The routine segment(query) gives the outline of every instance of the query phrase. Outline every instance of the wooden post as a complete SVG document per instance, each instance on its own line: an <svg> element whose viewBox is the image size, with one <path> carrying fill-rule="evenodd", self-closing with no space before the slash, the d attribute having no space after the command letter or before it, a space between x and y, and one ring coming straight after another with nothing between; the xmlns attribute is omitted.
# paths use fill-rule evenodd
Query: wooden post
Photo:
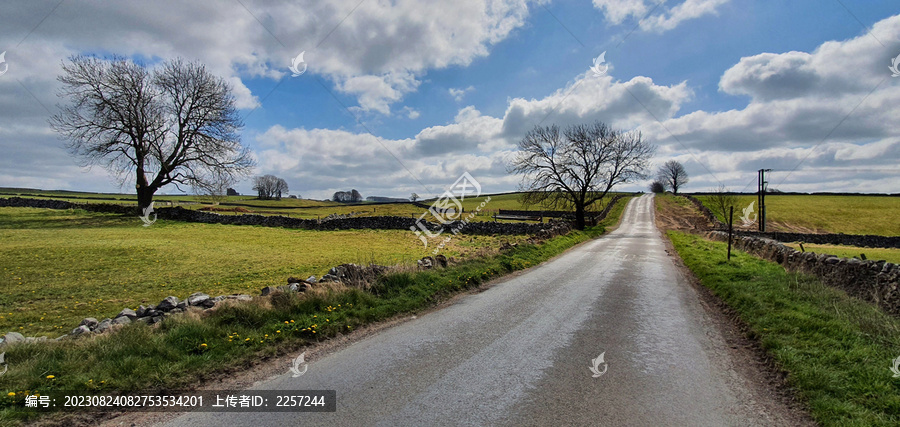
<svg viewBox="0 0 900 427"><path fill-rule="evenodd" d="M734 207L730 205L729 210L728 233L728 241L727 260L731 261L730 260L732 242L733 224L733 215Z"/></svg>

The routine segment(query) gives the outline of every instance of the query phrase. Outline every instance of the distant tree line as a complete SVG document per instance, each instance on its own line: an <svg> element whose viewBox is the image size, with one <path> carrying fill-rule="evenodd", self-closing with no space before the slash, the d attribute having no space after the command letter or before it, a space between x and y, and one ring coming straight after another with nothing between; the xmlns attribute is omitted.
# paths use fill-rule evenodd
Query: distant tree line
<svg viewBox="0 0 900 427"><path fill-rule="evenodd" d="M355 188L350 191L339 191L335 192L332 198L333 201L343 203L357 203L363 201L363 197Z"/></svg>

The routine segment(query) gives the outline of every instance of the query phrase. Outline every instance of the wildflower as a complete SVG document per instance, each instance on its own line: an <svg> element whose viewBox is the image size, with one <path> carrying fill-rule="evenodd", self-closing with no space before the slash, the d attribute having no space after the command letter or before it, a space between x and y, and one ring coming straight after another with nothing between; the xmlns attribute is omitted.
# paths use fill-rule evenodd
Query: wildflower
<svg viewBox="0 0 900 427"><path fill-rule="evenodd" d="M10 392L9 391L8 396L13 397L17 394L14 392Z"/></svg>
<svg viewBox="0 0 900 427"><path fill-rule="evenodd" d="M53 375L49 375L45 378L49 379L53 379L56 377Z"/></svg>
<svg viewBox="0 0 900 427"><path fill-rule="evenodd" d="M201 343L199 347L204 350L208 347L206 343Z"/></svg>
<svg viewBox="0 0 900 427"><path fill-rule="evenodd" d="M281 331L280 330L276 330L276 333L280 333Z"/></svg>

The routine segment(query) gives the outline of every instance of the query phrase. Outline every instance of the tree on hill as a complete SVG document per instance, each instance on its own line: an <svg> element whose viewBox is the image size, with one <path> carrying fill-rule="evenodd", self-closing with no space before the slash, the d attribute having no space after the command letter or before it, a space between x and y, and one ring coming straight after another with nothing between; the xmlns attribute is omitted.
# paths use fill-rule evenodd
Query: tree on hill
<svg viewBox="0 0 900 427"><path fill-rule="evenodd" d="M414 202L418 200L419 199L419 195L416 193L412 193L410 197L409 198L410 201Z"/></svg>
<svg viewBox="0 0 900 427"><path fill-rule="evenodd" d="M661 181L657 180L651 183L649 187L650 191L654 193L664 193L665 191L665 186Z"/></svg>
<svg viewBox="0 0 900 427"><path fill-rule="evenodd" d="M640 133L617 131L600 122L590 124L568 126L563 132L556 126L535 127L518 143L519 151L509 168L510 172L522 175L521 191L525 191L523 201L527 203L539 203L555 209L571 209L575 211L576 228L582 229L586 226L585 215L586 208L603 199L615 186L646 177L644 171L655 148L643 139Z"/></svg>
<svg viewBox="0 0 900 427"><path fill-rule="evenodd" d="M350 191L339 191L335 192L332 198L333 201L343 203L356 203L360 202L364 200L361 194L356 190L354 189Z"/></svg>
<svg viewBox="0 0 900 427"><path fill-rule="evenodd" d="M84 56L73 56L63 66L63 74L57 78L63 85L59 96L70 100L72 104L60 106L60 112L51 117L50 126L66 140L72 153L85 159L88 165L101 164L124 183L128 174L134 174L139 208L149 207L156 191L169 184L197 187L219 181L224 177L233 178L248 175L254 163L248 149L240 143L239 131L242 127L231 88L223 78L213 75L201 64L176 59L167 61L152 69L120 57L107 60Z"/></svg>
<svg viewBox="0 0 900 427"><path fill-rule="evenodd" d="M259 199L264 200L273 199L280 200L289 190L288 186L285 180L272 175L256 176L254 180L253 190L257 192Z"/></svg>
<svg viewBox="0 0 900 427"><path fill-rule="evenodd" d="M666 189L671 189L674 194L678 194L678 190L686 184L688 183L689 179L688 175L682 164L680 162L673 160L669 160L659 168L657 175L657 180L663 184Z"/></svg>

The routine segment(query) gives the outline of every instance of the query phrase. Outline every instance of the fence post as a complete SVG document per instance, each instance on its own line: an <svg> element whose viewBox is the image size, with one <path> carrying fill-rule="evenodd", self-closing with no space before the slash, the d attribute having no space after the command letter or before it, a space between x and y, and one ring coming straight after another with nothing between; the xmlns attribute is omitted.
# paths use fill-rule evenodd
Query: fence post
<svg viewBox="0 0 900 427"><path fill-rule="evenodd" d="M730 206L729 212L728 229L728 241L727 260L731 261L730 260L732 242L733 224L733 215L734 207Z"/></svg>

